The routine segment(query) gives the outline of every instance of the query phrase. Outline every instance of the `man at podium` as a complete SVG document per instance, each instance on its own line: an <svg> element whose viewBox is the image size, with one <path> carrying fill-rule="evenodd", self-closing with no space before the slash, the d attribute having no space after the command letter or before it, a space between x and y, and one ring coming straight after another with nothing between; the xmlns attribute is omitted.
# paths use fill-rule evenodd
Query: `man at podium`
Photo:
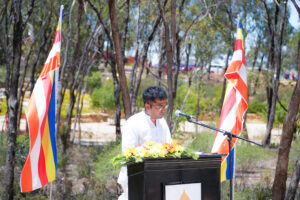
<svg viewBox="0 0 300 200"><path fill-rule="evenodd" d="M136 147L142 145L146 142L152 142L160 143L171 142L171 136L169 128L164 118L164 114L167 108L167 96L166 92L162 87L158 86L150 86L143 92L144 110L134 115L127 119L126 123L122 131L122 151L124 152L127 148L132 147ZM126 167L122 167L119 175L118 182L123 188L123 192L119 198L119 200L128 200L128 184L127 169Z"/></svg>

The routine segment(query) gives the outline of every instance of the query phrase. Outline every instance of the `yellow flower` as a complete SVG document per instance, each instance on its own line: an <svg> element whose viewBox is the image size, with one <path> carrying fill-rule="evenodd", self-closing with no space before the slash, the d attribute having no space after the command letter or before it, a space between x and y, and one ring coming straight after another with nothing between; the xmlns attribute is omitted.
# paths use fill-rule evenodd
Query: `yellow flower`
<svg viewBox="0 0 300 200"><path fill-rule="evenodd" d="M143 156L144 157L149 157L150 155L150 154L149 150L145 149L143 149L142 148L141 153Z"/></svg>
<svg viewBox="0 0 300 200"><path fill-rule="evenodd" d="M166 152L164 151L166 150L162 150L159 154L159 157L165 157Z"/></svg>
<svg viewBox="0 0 300 200"><path fill-rule="evenodd" d="M151 147L152 146L156 143L155 142L151 141L149 142L143 143L146 145Z"/></svg>
<svg viewBox="0 0 300 200"><path fill-rule="evenodd" d="M171 144L172 145L174 146L177 145L177 140L173 140Z"/></svg>
<svg viewBox="0 0 300 200"><path fill-rule="evenodd" d="M175 151L177 152L181 151L179 152L183 151L183 147L179 145L176 145L175 147Z"/></svg>

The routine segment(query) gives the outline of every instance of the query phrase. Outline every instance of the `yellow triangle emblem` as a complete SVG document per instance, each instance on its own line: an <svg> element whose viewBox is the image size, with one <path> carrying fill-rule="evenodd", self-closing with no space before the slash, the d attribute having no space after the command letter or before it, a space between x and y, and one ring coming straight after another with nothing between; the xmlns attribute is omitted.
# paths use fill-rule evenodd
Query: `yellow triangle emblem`
<svg viewBox="0 0 300 200"><path fill-rule="evenodd" d="M185 190L183 190L183 192L180 198L180 200L191 200L188 195L187 195Z"/></svg>

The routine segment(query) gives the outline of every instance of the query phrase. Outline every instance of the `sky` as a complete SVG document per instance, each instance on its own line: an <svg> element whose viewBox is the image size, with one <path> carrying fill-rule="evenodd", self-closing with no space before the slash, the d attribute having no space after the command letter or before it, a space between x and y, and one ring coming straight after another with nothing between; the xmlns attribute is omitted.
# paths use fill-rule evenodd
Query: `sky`
<svg viewBox="0 0 300 200"><path fill-rule="evenodd" d="M298 30L300 29L300 21L299 16L296 9L291 1L288 1L288 8L290 9L291 13L291 15L289 19L290 24ZM300 0L296 0L296 2L300 8Z"/></svg>

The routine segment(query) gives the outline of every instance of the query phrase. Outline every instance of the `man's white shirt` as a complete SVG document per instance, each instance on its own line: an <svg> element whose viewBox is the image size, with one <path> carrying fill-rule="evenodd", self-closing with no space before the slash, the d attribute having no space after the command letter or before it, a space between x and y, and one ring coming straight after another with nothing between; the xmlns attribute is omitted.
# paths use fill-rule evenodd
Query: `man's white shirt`
<svg viewBox="0 0 300 200"><path fill-rule="evenodd" d="M132 147L136 147L142 145L146 142L151 142L162 143L166 142L170 143L172 141L170 131L165 119L163 118L157 119L155 124L151 121L150 116L145 113L145 111L142 111L130 117L126 122L123 128L122 133L122 152L124 152L127 148ZM124 192L119 198L119 200L128 200L128 187L127 168L122 166L118 180L118 183L122 185Z"/></svg>

